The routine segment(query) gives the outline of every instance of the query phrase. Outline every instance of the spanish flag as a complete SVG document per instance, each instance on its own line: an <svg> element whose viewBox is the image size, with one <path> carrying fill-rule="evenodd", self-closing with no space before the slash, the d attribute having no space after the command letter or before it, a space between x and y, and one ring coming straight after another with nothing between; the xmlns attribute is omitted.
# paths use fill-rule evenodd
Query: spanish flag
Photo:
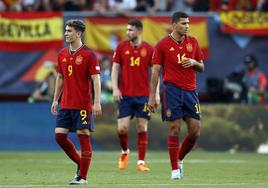
<svg viewBox="0 0 268 188"><path fill-rule="evenodd" d="M263 36L268 36L268 12L254 12L236 11L232 11L230 12L223 12L220 14L220 18L222 25L221 24L221 29L223 33L238 34L250 35Z"/></svg>
<svg viewBox="0 0 268 188"><path fill-rule="evenodd" d="M5 51L37 51L46 50L54 48L59 48L63 47L63 26L62 15L60 12L56 13L48 12L50 13L41 13L37 12L33 13L15 13L8 12L0 14L0 50Z"/></svg>
<svg viewBox="0 0 268 188"><path fill-rule="evenodd" d="M85 43L90 47L95 50L99 52L106 53L111 53L116 47L119 42L127 38L126 33L127 23L130 18L109 18L109 19L101 17L87 17L86 22L87 28L85 38ZM143 25L143 34L142 38L149 43L154 46L160 40L164 37L171 32L170 17L164 16L159 16L155 17L134 17L142 21ZM190 17L190 30L189 35L196 37L198 41L206 59L208 58L208 48L209 46L207 28L207 19L204 17Z"/></svg>

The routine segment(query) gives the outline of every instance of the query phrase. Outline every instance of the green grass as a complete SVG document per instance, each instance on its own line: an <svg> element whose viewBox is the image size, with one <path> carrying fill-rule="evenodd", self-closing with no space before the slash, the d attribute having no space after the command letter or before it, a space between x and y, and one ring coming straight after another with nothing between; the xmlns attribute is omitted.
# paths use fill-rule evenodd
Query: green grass
<svg viewBox="0 0 268 188"><path fill-rule="evenodd" d="M137 153L133 152L130 158L128 170L120 171L117 168L118 152L94 152L88 177L89 187L96 188L109 188L118 187L137 188L144 187L148 188L173 187L210 187L243 188L268 187L268 156L249 153L243 153L233 154L223 153L193 152L186 158L184 167L185 169L185 177L181 180L170 180L170 166L167 152L155 152L149 151L147 158L147 162L151 169L150 173L138 173L135 169L136 165ZM62 152L0 152L0 187L10 188L11 187L17 188L22 187L68 187L67 182L73 178L76 167Z"/></svg>

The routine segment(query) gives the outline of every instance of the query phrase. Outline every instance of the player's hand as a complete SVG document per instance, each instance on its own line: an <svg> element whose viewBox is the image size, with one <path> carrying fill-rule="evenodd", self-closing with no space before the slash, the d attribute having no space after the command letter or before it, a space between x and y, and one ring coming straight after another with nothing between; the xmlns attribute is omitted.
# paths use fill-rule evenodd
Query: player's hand
<svg viewBox="0 0 268 188"><path fill-rule="evenodd" d="M196 62L196 61L190 58L183 58L182 62L181 60L181 65L185 68L187 68L195 66Z"/></svg>
<svg viewBox="0 0 268 188"><path fill-rule="evenodd" d="M56 116L57 114L58 102L57 101L53 101L53 102L51 106L51 111L52 115Z"/></svg>
<svg viewBox="0 0 268 188"><path fill-rule="evenodd" d="M118 88L114 88L116 89L113 89L113 97L115 102L120 102L121 98L122 100L122 95L120 90Z"/></svg>
<svg viewBox="0 0 268 188"><path fill-rule="evenodd" d="M148 107L150 112L154 113L156 108L157 108L156 97L151 95L149 96Z"/></svg>
<svg viewBox="0 0 268 188"><path fill-rule="evenodd" d="M95 118L96 117L102 115L102 111L100 103L94 103L92 107L92 112Z"/></svg>

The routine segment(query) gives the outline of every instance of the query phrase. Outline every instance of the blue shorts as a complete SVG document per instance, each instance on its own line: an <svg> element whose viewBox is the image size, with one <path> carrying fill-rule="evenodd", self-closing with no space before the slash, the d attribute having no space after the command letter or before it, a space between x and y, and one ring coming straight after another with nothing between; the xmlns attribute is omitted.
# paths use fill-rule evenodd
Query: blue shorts
<svg viewBox="0 0 268 188"><path fill-rule="evenodd" d="M131 116L132 119L135 115L135 117L148 119L149 121L150 117L150 114L148 110L146 105L148 102L148 97L146 96L131 97L123 96L123 97L119 103L118 104L118 119L129 116Z"/></svg>
<svg viewBox="0 0 268 188"><path fill-rule="evenodd" d="M190 91L184 90L171 83L164 83L162 89L161 95L162 109L162 120L165 121L172 121L186 117L190 117L195 119L200 120L200 106L197 92L195 91Z"/></svg>
<svg viewBox="0 0 268 188"><path fill-rule="evenodd" d="M94 116L91 114L93 113L89 113L85 110L79 110L63 109L59 109L58 114L56 117L56 127L60 128L64 128L68 129L72 132L73 132L80 129L89 129L92 133L94 130Z"/></svg>

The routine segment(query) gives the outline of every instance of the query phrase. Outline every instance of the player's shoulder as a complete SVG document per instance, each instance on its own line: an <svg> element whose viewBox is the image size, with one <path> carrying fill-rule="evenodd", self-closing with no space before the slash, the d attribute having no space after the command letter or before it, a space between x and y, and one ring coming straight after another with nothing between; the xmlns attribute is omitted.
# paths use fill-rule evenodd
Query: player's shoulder
<svg viewBox="0 0 268 188"><path fill-rule="evenodd" d="M153 48L153 46L147 42L146 41L142 41L142 45L143 45L149 48Z"/></svg>
<svg viewBox="0 0 268 188"><path fill-rule="evenodd" d="M187 34L186 39L187 41L192 42L198 42L196 38L194 36L188 35Z"/></svg>
<svg viewBox="0 0 268 188"><path fill-rule="evenodd" d="M65 55L69 52L69 48L67 47L65 47L61 49L58 53L59 57L61 55Z"/></svg>
<svg viewBox="0 0 268 188"><path fill-rule="evenodd" d="M129 45L129 41L127 40L126 40L119 42L119 43L117 47L117 48L121 48L125 46Z"/></svg>
<svg viewBox="0 0 268 188"><path fill-rule="evenodd" d="M81 52L86 55L88 55L92 57L92 56L95 57L97 56L95 52L90 48L86 45L83 45L82 49L81 47Z"/></svg>
<svg viewBox="0 0 268 188"><path fill-rule="evenodd" d="M169 35L164 37L158 41L157 46L166 45L167 42L171 40L170 39Z"/></svg>
<svg viewBox="0 0 268 188"><path fill-rule="evenodd" d="M153 51L154 49L154 47L152 45L145 41L142 42L142 47L144 47L149 50Z"/></svg>

